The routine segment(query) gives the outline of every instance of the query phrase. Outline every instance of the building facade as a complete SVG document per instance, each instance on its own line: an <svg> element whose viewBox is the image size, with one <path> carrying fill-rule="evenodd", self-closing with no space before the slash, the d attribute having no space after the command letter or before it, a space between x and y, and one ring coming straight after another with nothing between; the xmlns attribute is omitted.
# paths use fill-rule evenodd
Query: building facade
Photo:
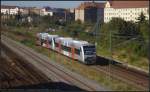
<svg viewBox="0 0 150 92"><path fill-rule="evenodd" d="M34 14L41 15L41 9L34 7L20 7L20 13L23 15L30 15Z"/></svg>
<svg viewBox="0 0 150 92"><path fill-rule="evenodd" d="M53 16L53 10L49 7L45 7L41 9L41 15L43 16L48 15Z"/></svg>
<svg viewBox="0 0 150 92"><path fill-rule="evenodd" d="M1 5L1 14L15 15L19 13L23 15L26 15L30 13L34 13L38 15L41 13L41 9L34 7L23 7L15 6Z"/></svg>
<svg viewBox="0 0 150 92"><path fill-rule="evenodd" d="M66 20L73 21L75 20L75 9L67 9L67 10L66 14L67 12Z"/></svg>
<svg viewBox="0 0 150 92"><path fill-rule="evenodd" d="M136 22L138 17L139 17L142 12L146 17L146 19L149 19L149 1L107 1L105 5L104 12L104 22L106 23L110 21L113 17L118 17L124 19L126 21L131 21Z"/></svg>
<svg viewBox="0 0 150 92"><path fill-rule="evenodd" d="M47 11L44 9L42 9L42 11L41 15L43 16L48 15L53 16L53 12L51 11Z"/></svg>
<svg viewBox="0 0 150 92"><path fill-rule="evenodd" d="M85 3L81 3L81 5L75 9L75 21L78 20L80 20L82 22L87 22L85 21L90 22L96 22L98 18L102 18L101 19L103 22L104 14L104 5L106 4L102 3L88 2L83 2Z"/></svg>
<svg viewBox="0 0 150 92"><path fill-rule="evenodd" d="M85 18L84 20L84 9L75 9L75 21L80 20L82 22L84 22Z"/></svg>
<svg viewBox="0 0 150 92"><path fill-rule="evenodd" d="M1 14L5 14L14 15L18 14L19 8L18 6L13 6L1 5Z"/></svg>

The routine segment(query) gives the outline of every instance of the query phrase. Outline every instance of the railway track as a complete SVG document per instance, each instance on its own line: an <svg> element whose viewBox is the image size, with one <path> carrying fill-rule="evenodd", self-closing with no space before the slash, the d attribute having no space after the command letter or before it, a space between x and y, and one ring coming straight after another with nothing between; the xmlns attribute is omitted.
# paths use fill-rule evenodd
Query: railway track
<svg viewBox="0 0 150 92"><path fill-rule="evenodd" d="M49 81L51 81L45 76L41 76L41 73L40 72L36 72L36 70L35 70L31 67L26 64L26 63L19 61L12 56L7 57L9 56L5 56L7 55L3 52L5 51L1 51L1 55L0 59L1 57L0 66L0 88L2 89L11 88L24 85L29 85L43 83Z"/></svg>
<svg viewBox="0 0 150 92"><path fill-rule="evenodd" d="M32 63L36 67L40 68L39 70L43 72L48 76L52 78L52 80L57 81L61 81L71 85L75 85L89 91L96 91L107 90L103 88L98 85L97 83L93 82L90 81L84 78L80 78L82 77L78 75L76 75L73 73L68 71L64 68L61 66L57 64L52 64L52 62L48 61L50 60L46 58L48 57L41 57L41 55L35 52L31 49L19 44L14 41L3 36L2 37L2 43L6 45L6 43L8 47L8 42L10 46L11 45L10 49L12 47L18 48L17 49L17 51L21 51L23 53L22 55L28 59L30 58L30 61L33 61L29 63Z"/></svg>
<svg viewBox="0 0 150 92"><path fill-rule="evenodd" d="M123 81L127 83L135 86L143 90L149 90L149 76L148 76L134 72L131 71L127 69L123 68L120 66L115 65L111 65L103 66L98 65L96 66L91 66L92 68L96 70L104 73L111 77L112 77L119 80Z"/></svg>
<svg viewBox="0 0 150 92"><path fill-rule="evenodd" d="M129 67L125 66L120 63L113 61L109 62L111 61L107 59L106 61L106 59L99 56L98 55L97 61L100 64L98 64L94 66L91 67L98 71L102 72L116 79L117 79L121 80L129 84L134 85L134 86L139 88L143 90L149 90L149 75L145 72L140 71ZM105 61L104 63L100 63L103 60L104 61Z"/></svg>

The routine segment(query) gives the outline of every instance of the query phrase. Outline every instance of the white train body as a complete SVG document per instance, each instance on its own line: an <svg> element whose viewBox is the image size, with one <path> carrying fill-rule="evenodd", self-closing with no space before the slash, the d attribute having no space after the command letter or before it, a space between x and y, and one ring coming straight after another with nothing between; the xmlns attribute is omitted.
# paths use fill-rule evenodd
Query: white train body
<svg viewBox="0 0 150 92"><path fill-rule="evenodd" d="M49 48L58 52L59 53L60 53L73 59L79 60L80 61L86 64L92 64L96 62L96 50L95 45L89 44L88 42L84 41L80 41L74 40L71 38L64 37L60 37L57 35L50 35L47 33L38 33L37 36L38 40L40 41L42 46L48 48Z"/></svg>

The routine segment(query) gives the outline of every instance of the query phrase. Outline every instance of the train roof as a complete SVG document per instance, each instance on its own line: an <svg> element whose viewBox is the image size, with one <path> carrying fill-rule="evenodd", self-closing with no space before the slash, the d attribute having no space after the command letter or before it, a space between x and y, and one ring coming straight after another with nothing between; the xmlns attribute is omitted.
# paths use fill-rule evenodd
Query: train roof
<svg viewBox="0 0 150 92"><path fill-rule="evenodd" d="M59 37L56 39L56 43L59 39L60 40L62 44L66 43L71 46L74 46L76 48L80 48L82 46L93 45L91 44L86 41L78 40L74 40L73 38L67 37Z"/></svg>
<svg viewBox="0 0 150 92"><path fill-rule="evenodd" d="M49 34L47 33L40 33L40 35L42 39L46 39Z"/></svg>
<svg viewBox="0 0 150 92"><path fill-rule="evenodd" d="M58 35L49 35L51 34L47 35L49 37L58 37Z"/></svg>
<svg viewBox="0 0 150 92"><path fill-rule="evenodd" d="M49 34L45 32L41 32L40 34L45 35L49 35Z"/></svg>
<svg viewBox="0 0 150 92"><path fill-rule="evenodd" d="M73 42L72 42L74 46L78 48L82 46L90 45L92 45L87 42L88 41L84 41L80 40L82 41L78 40L73 40Z"/></svg>
<svg viewBox="0 0 150 92"><path fill-rule="evenodd" d="M52 40L52 38L57 38L59 36L57 35L47 35L47 38L48 40Z"/></svg>
<svg viewBox="0 0 150 92"><path fill-rule="evenodd" d="M60 37L57 39L68 40L68 39L71 40L73 39L70 37Z"/></svg>
<svg viewBox="0 0 150 92"><path fill-rule="evenodd" d="M50 35L47 33L40 33L41 36L45 36L43 37Z"/></svg>
<svg viewBox="0 0 150 92"><path fill-rule="evenodd" d="M82 44L89 44L87 43L89 42L85 41L73 40L73 43L84 45Z"/></svg>
<svg viewBox="0 0 150 92"><path fill-rule="evenodd" d="M55 40L67 41L72 41L73 39L69 37L60 37Z"/></svg>
<svg viewBox="0 0 150 92"><path fill-rule="evenodd" d="M89 45L87 46L91 45L93 44L91 44L86 41L78 40L74 40L73 38L69 37L60 37L57 35L51 35L47 33L43 32L44 33L39 33L43 36L41 37L45 39L45 37L50 37L48 38L54 37L58 37L54 40L57 42L60 40L62 43L66 43L71 46L73 46L77 48L82 47L80 46L85 46Z"/></svg>

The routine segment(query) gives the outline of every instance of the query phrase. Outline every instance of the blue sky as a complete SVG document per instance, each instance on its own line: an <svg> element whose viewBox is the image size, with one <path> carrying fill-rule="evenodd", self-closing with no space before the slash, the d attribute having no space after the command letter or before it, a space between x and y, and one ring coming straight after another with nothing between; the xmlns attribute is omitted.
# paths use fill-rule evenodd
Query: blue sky
<svg viewBox="0 0 150 92"><path fill-rule="evenodd" d="M1 1L1 5L14 5L21 6L25 6L34 7L32 6L39 7L48 6L58 8L74 8L78 6L81 2L85 2L83 1ZM105 2L103 1L97 1L100 2Z"/></svg>

